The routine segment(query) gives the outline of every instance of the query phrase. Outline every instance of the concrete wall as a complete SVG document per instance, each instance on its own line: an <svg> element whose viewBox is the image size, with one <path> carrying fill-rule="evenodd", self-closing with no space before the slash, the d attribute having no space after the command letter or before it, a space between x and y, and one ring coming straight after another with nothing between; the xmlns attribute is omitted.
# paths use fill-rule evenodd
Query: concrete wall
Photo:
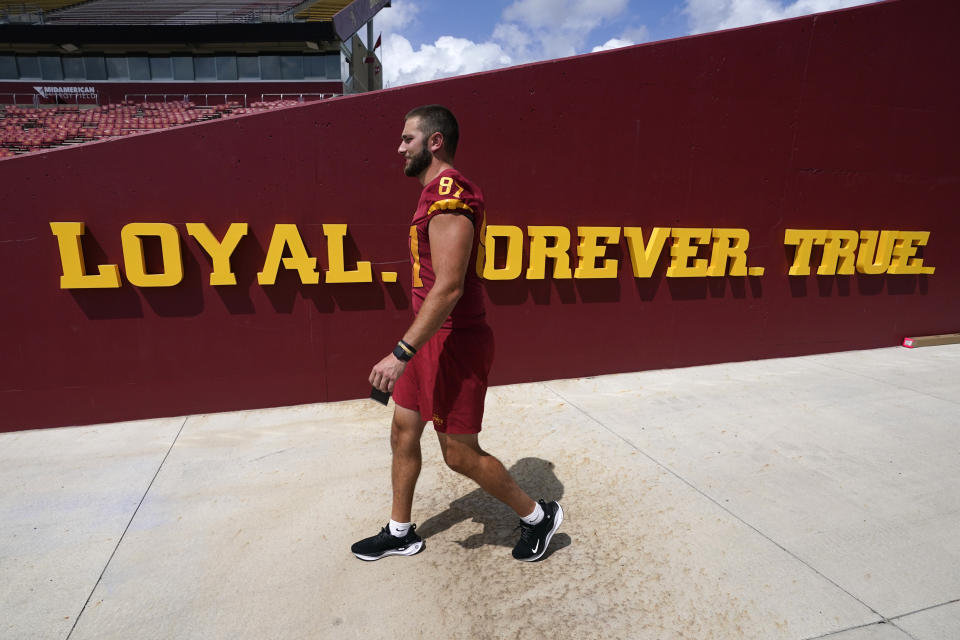
<svg viewBox="0 0 960 640"><path fill-rule="evenodd" d="M370 366L393 346L411 318L406 237L420 186L403 175L396 151L404 112L421 103L444 102L458 114L463 132L457 166L485 189L490 225L564 226L572 233L574 267L579 226L640 227L645 241L653 228L739 228L749 231L748 267L763 267L763 276L668 277L672 238L649 277L634 278L627 241L606 248L605 258L619 260L615 278L550 278L527 279L527 240L520 278L487 282L490 321L498 338L493 383L503 383L893 345L905 336L957 332L960 315L960 216L960 89L960 47L951 33L960 18L960 5L950 0L901 0L816 16L351 97L0 161L3 200L0 221L0 431L362 397ZM816 275L823 248L813 247L810 276L788 275L797 247L784 245L787 229L927 231L931 235L917 254L934 274ZM327 269L329 245L322 224L348 223L347 266L357 259L372 262L373 283L304 285L296 272L281 269L275 286L257 282L276 223L296 223L308 251ZM120 230L132 221L175 224L183 256L184 280L174 287L134 287L127 279ZM122 288L60 290L61 260L51 221L86 223L83 247L88 272L103 264L119 264ZM210 286L211 261L184 225L204 221L219 239L232 221L250 224L233 257L235 286ZM146 242L147 268L160 271L158 242ZM383 271L399 272L398 284L382 282ZM696 256L709 260L712 248L703 245ZM678 256L678 268L696 264Z"/></svg>

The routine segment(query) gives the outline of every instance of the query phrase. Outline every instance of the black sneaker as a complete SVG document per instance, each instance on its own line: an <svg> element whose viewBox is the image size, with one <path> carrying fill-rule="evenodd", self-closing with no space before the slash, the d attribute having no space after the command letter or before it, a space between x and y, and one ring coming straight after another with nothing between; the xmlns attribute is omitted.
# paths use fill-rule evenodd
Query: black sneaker
<svg viewBox="0 0 960 640"><path fill-rule="evenodd" d="M415 533L416 524L411 526L405 537L401 538L392 535L389 530L389 526L386 526L375 536L364 539L352 545L351 550L357 558L367 561L374 561L386 556L395 555L411 556L420 552L424 548L424 543L421 537Z"/></svg>
<svg viewBox="0 0 960 640"><path fill-rule="evenodd" d="M560 505L555 501L548 503L538 500L544 512L544 517L538 525L528 525L521 520L520 528L521 532L520 539L513 550L513 557L518 560L533 562L539 560L544 554L554 534L562 522L563 518L563 511Z"/></svg>

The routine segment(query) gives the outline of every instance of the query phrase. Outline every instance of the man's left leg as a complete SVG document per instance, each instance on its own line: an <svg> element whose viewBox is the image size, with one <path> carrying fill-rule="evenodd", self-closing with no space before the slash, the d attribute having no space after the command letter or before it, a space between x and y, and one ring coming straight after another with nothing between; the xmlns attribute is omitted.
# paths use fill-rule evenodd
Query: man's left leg
<svg viewBox="0 0 960 640"><path fill-rule="evenodd" d="M482 449L478 442L478 434L448 434L437 432L440 445L444 460L451 469L471 479L488 493L514 510L521 518L535 511L536 504L516 483L499 460Z"/></svg>
<svg viewBox="0 0 960 640"><path fill-rule="evenodd" d="M451 469L471 479L489 494L513 509L521 519L521 538L512 552L515 559L527 561L536 561L542 557L550 541L563 519L563 510L557 502L546 503L542 500L535 502L520 488L498 459L482 449L478 442L478 434L448 434L437 431L437 434L444 460Z"/></svg>

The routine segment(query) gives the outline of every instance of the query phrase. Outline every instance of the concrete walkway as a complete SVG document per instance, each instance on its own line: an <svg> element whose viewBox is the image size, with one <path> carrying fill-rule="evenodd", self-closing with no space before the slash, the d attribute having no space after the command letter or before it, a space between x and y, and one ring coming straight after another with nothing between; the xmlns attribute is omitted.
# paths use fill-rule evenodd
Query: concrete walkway
<svg viewBox="0 0 960 640"><path fill-rule="evenodd" d="M542 563L512 561L514 516L443 466L431 430L424 435L424 463L414 515L427 549L417 556L361 563L348 552L352 541L379 531L389 514L389 409L364 401L0 434L0 639L148 639L481 638L951 640L960 639L960 345L911 349L894 348L508 386L491 389L483 440L531 494L561 501L568 516Z"/></svg>

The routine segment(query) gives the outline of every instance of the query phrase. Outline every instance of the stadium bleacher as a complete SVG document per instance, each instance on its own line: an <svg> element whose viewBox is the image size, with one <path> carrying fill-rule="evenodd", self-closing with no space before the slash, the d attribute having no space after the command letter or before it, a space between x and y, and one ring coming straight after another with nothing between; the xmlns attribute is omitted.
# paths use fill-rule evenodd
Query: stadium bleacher
<svg viewBox="0 0 960 640"><path fill-rule="evenodd" d="M92 0L48 14L46 22L53 24L115 24L138 25L267 22L290 22L294 20L291 10L302 5L302 0L152 0L148 2L136 2L128 0ZM334 3L342 9L347 2L339 0Z"/></svg>
<svg viewBox="0 0 960 640"><path fill-rule="evenodd" d="M136 133L233 116L259 112L300 104L299 100L279 100L255 102L245 108L238 102L228 102L210 107L200 106L188 101L127 103L85 108L75 105L59 105L48 108L0 106L0 158Z"/></svg>
<svg viewBox="0 0 960 640"><path fill-rule="evenodd" d="M304 23L328 21L356 0L0 0L0 29L8 39L0 58L0 157L256 111L379 88L380 84L358 83L356 74L367 71L358 57L351 66L351 44L342 42L334 26Z"/></svg>

